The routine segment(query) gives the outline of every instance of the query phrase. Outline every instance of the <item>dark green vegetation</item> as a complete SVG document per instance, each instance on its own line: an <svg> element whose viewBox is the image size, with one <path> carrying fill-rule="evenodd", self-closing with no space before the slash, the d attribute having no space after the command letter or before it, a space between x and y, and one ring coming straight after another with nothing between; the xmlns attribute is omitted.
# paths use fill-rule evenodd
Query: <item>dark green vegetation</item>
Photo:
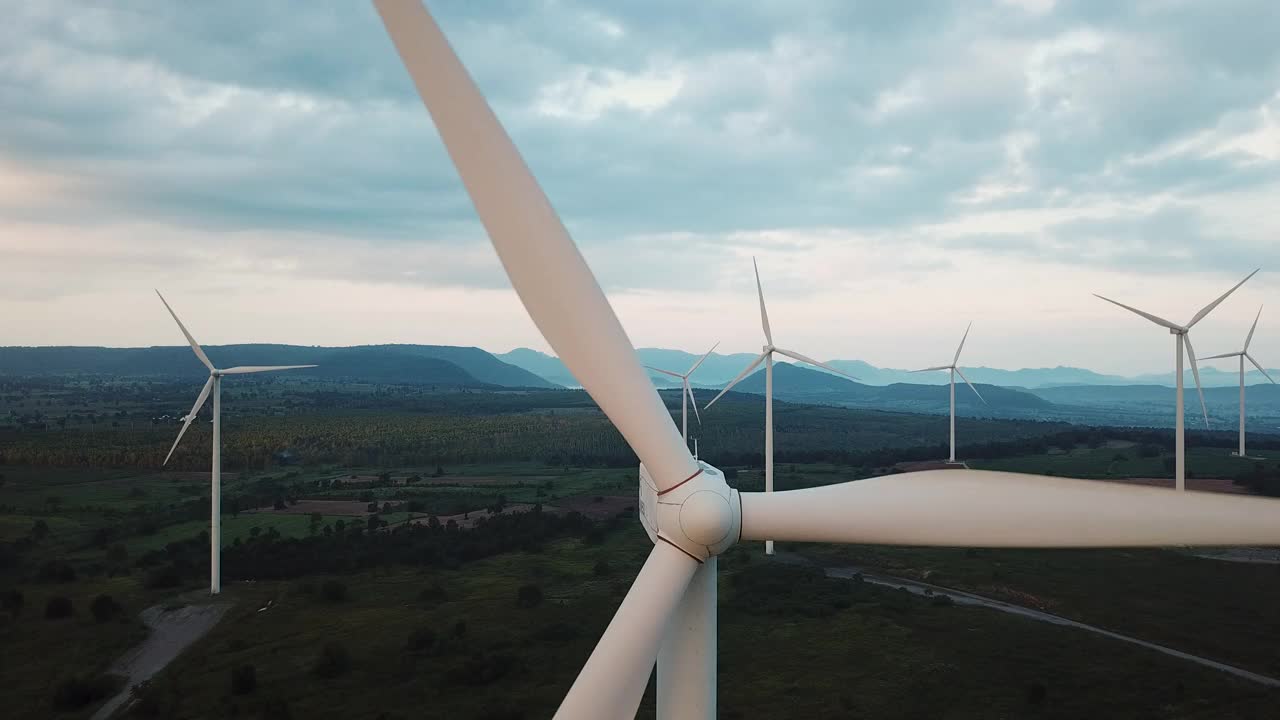
<svg viewBox="0 0 1280 720"><path fill-rule="evenodd" d="M214 630L136 694L134 717L378 717L541 718L552 712L629 586L649 546L634 516L635 459L605 419L580 391L445 392L422 386L375 386L275 379L226 384L223 599L233 605ZM208 572L208 427L194 425L169 471L158 467L196 388L186 381L43 378L0 382L0 415L16 418L0 434L0 696L6 718L85 717L119 684L106 671L146 634L137 616L142 609L203 601ZM768 561L752 546L733 549L721 562L721 717L1030 717L1270 718L1280 695L1197 666L1075 631L935 601ZM1280 635L1277 566L1210 561L1176 552L1007 552L814 547L787 549L1003 597L1280 677L1273 650ZM946 425L936 417L778 403L779 488L801 487L893 472L895 463L943 457ZM964 455L990 467L1093 477L1167 476L1169 433L990 420L966 421ZM730 394L708 413L699 434L704 455L743 489L759 489L762 410L756 398ZM1255 478L1262 489L1280 475L1275 453L1260 436L1261 465L1226 457L1230 437L1193 434L1192 475Z"/></svg>

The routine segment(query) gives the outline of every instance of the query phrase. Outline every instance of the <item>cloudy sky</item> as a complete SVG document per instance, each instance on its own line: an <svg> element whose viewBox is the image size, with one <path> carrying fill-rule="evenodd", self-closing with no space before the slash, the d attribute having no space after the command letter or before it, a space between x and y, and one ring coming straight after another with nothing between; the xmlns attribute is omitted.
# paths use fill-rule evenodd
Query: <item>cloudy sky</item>
<svg viewBox="0 0 1280 720"><path fill-rule="evenodd" d="M1112 372L1167 370L1173 343L1165 332L1090 296L1096 291L1181 322L1257 266L1261 272L1196 329L1200 354L1236 349L1261 302L1274 301L1254 343L1261 360L1280 366L1280 5L1273 0L888 2L437 0L430 5L583 249L636 345L700 349L718 339L727 351L753 351L761 342L750 261L758 256L777 341L802 352L900 367L946 361L968 320L976 322L965 354L968 364L1013 367L1071 364ZM189 3L161 0L12 3L0 28L0 344L176 345L181 340L150 288L161 288L201 341L324 344L404 342L547 348L513 294L371 5L351 0Z"/></svg>

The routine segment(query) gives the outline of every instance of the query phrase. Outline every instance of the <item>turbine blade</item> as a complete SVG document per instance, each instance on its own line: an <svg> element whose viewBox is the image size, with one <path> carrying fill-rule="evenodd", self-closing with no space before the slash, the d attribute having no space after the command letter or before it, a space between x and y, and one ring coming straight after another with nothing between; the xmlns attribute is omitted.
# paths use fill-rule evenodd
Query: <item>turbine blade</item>
<svg viewBox="0 0 1280 720"><path fill-rule="evenodd" d="M773 346L772 336L761 285L756 259L753 256L753 268L755 272L761 316L762 326L766 339L767 345Z"/></svg>
<svg viewBox="0 0 1280 720"><path fill-rule="evenodd" d="M659 490L670 489L697 472L699 468L636 356L634 348L585 261L523 159L429 13L419 0L375 0L375 5L402 60L436 126L510 280L528 313L561 361L608 416L651 473Z"/></svg>
<svg viewBox="0 0 1280 720"><path fill-rule="evenodd" d="M704 355L699 358L691 368L686 372L685 377L691 376L697 369L714 351L719 346L719 340Z"/></svg>
<svg viewBox="0 0 1280 720"><path fill-rule="evenodd" d="M661 539L654 547L610 623L555 714L555 720L597 720L601 718L631 719L635 716L649 680L666 627L700 563L667 541Z"/></svg>
<svg viewBox="0 0 1280 720"><path fill-rule="evenodd" d="M678 373L672 371L666 370L651 366L645 365L644 367L652 371L673 377L683 379L683 376Z"/></svg>
<svg viewBox="0 0 1280 720"><path fill-rule="evenodd" d="M989 405L985 399L971 382L963 374L959 367L955 367L955 371L975 393L984 404Z"/></svg>
<svg viewBox="0 0 1280 720"><path fill-rule="evenodd" d="M954 356L952 365L955 366L958 362L960 355L972 326L972 322L970 322L965 332Z"/></svg>
<svg viewBox="0 0 1280 720"><path fill-rule="evenodd" d="M1097 294L1095 292L1094 296L1132 312L1147 319L1152 322L1170 329L1177 330L1182 330L1184 329L1164 319L1135 308Z"/></svg>
<svg viewBox="0 0 1280 720"><path fill-rule="evenodd" d="M1247 353L1248 350L1257 327L1261 312L1263 308L1261 305L1255 317L1255 320L1247 336L1243 351Z"/></svg>
<svg viewBox="0 0 1280 720"><path fill-rule="evenodd" d="M226 369L221 372L224 374L243 374L265 372L309 368L313 368L318 366L312 365L261 366L239 366Z"/></svg>
<svg viewBox="0 0 1280 720"><path fill-rule="evenodd" d="M1209 356L1201 358L1205 360L1210 359L1218 359L1230 357L1235 357L1240 355L1244 353L1238 352L1229 352L1231 353L1226 353Z"/></svg>
<svg viewBox="0 0 1280 720"><path fill-rule="evenodd" d="M188 428L194 420L210 393L215 378L211 375L206 382L198 396L192 408L191 412L187 415L181 428L173 444L162 465L166 465Z"/></svg>
<svg viewBox="0 0 1280 720"><path fill-rule="evenodd" d="M1183 333L1183 339L1186 347L1199 397L1206 428L1209 428L1209 419L1202 386L1198 370L1198 364L1191 341L1189 333Z"/></svg>
<svg viewBox="0 0 1280 720"><path fill-rule="evenodd" d="M1192 327L1226 299L1230 295L1260 270L1256 269L1229 290L1208 305L1201 309L1191 320L1186 326L1188 329Z"/></svg>
<svg viewBox="0 0 1280 720"><path fill-rule="evenodd" d="M157 288L156 292L169 313L173 318L188 341L198 359L212 372L215 368L203 350L190 333L164 298Z"/></svg>
<svg viewBox="0 0 1280 720"><path fill-rule="evenodd" d="M1128 484L977 470L934 470L873 478L834 485L769 493L742 492L742 540L960 547L1128 547L1194 545L1280 545L1280 500L1220 493L1184 492Z"/></svg>
<svg viewBox="0 0 1280 720"><path fill-rule="evenodd" d="M942 370L949 370L954 366L935 366L932 367L908 371L913 373Z"/></svg>
<svg viewBox="0 0 1280 720"><path fill-rule="evenodd" d="M1258 362L1250 355L1246 353L1245 356L1266 378L1274 384L1278 384L1276 382Z"/></svg>
<svg viewBox="0 0 1280 720"><path fill-rule="evenodd" d="M768 350L760 355L751 363L736 377L725 386L703 409L707 409L717 401L735 385L748 375L762 363L768 355Z"/></svg>
<svg viewBox="0 0 1280 720"><path fill-rule="evenodd" d="M694 410L697 421L699 425L701 424L700 415L691 385L689 385L686 378L685 386L685 390L688 396L690 405Z"/></svg>
<svg viewBox="0 0 1280 720"><path fill-rule="evenodd" d="M856 380L857 378L847 373L837 369L825 363L816 360L793 351L777 348L777 352L793 359L825 369L831 372L852 380Z"/></svg>

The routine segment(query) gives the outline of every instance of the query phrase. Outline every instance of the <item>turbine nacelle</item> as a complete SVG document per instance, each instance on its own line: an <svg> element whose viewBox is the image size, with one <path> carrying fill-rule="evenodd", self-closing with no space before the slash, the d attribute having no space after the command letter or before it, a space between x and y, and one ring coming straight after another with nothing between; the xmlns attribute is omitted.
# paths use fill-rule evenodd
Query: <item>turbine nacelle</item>
<svg viewBox="0 0 1280 720"><path fill-rule="evenodd" d="M639 467L639 513L641 522L652 542L671 544L699 562L723 553L739 540L741 532L741 502L737 490L728 486L722 471L700 460L698 473L668 490L660 492L643 463Z"/></svg>

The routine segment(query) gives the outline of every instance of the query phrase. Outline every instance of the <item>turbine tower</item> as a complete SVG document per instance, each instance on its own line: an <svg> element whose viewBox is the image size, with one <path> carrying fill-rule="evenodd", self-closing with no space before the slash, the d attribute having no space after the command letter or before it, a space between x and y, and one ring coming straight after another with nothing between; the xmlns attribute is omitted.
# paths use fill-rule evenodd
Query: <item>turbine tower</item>
<svg viewBox="0 0 1280 720"><path fill-rule="evenodd" d="M595 278L512 142L420 0L374 0L377 9L444 142L518 296L549 344L639 456L640 519L654 546L651 553L555 715L560 720L634 718L657 659L657 713L664 720L712 720L716 713L716 557L740 540L778 540L960 547L1095 547L1193 545L1280 545L1280 500L1213 493L1176 493L1160 488L974 470L924 471L779 493L739 492L729 487L720 470L692 458Z"/></svg>
<svg viewBox="0 0 1280 720"><path fill-rule="evenodd" d="M1201 404L1206 428L1209 423L1196 357L1189 335L1190 329L1199 322L1236 290L1258 272L1260 268L1255 270L1222 295L1196 313L1186 325L1178 325L1162 318L1097 294L1098 298L1123 308L1167 329L1175 338L1176 411L1175 418L1175 488L1182 492L1185 488L1184 384L1184 348L1190 362Z"/></svg>
<svg viewBox="0 0 1280 720"><path fill-rule="evenodd" d="M703 409L708 409L721 397L758 367L761 363L765 363L765 492L772 492L774 484L773 410L773 383L774 353L780 354L805 363L822 368L847 378L856 379L852 376L823 363L793 351L776 347L773 341L756 261L753 256L753 265L757 287L762 327L766 342L761 353L710 402ZM774 555L774 541L766 540L766 555Z"/></svg>
<svg viewBox="0 0 1280 720"><path fill-rule="evenodd" d="M1262 307L1260 307L1253 324L1247 336L1242 350L1210 356L1204 359L1215 359L1233 357L1239 357L1239 390L1240 394L1239 413L1239 446L1237 455L1242 458L1246 458L1245 443L1245 429L1246 425L1245 408L1245 371L1244 362L1247 358L1268 380L1275 384L1277 383L1256 360L1248 352L1250 344L1259 320Z"/></svg>
<svg viewBox="0 0 1280 720"><path fill-rule="evenodd" d="M953 464L957 463L956 454L956 436L955 431L956 415L955 392L955 378L957 373L984 404L988 404L977 389L963 374L958 365L958 360L972 325L971 321L965 332L953 358L953 362L949 365L926 368L911 372L921 372L943 370L948 370L950 378L949 384L950 388L950 454L948 462Z"/></svg>
<svg viewBox="0 0 1280 720"><path fill-rule="evenodd" d="M686 446L688 442L687 410L691 403L697 419L700 425L700 417L689 380L694 371L701 365L718 346L718 342L702 356L683 374L668 370L646 365L648 369L668 376L680 379L682 384L681 430Z"/></svg>
<svg viewBox="0 0 1280 720"><path fill-rule="evenodd" d="M220 499L221 485L220 481L221 467L220 451L221 437L221 380L224 375L243 374L315 367L314 365L266 366L240 366L223 369L216 368L157 289L157 294L189 343L196 356L209 371L209 377L198 396L189 414L183 418L183 424L163 464L166 465L187 430L210 395L213 397L213 431L212 444L210 558L211 564L210 593L215 595L220 592Z"/></svg>

